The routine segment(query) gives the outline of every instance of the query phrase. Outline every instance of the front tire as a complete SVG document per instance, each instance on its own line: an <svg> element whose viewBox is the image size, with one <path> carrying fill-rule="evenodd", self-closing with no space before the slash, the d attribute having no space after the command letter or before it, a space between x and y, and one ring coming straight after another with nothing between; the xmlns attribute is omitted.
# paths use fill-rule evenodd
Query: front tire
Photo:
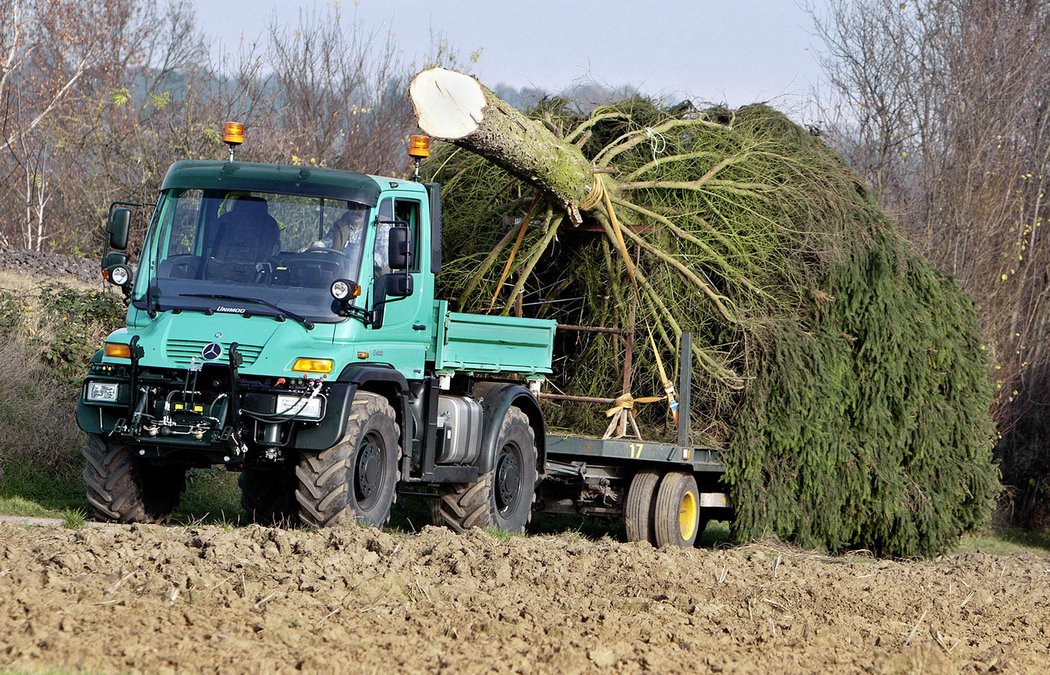
<svg viewBox="0 0 1050 675"><path fill-rule="evenodd" d="M368 526L381 526L389 517L398 478L399 440L400 432L393 409L386 399L374 393L358 391L353 401L345 435L337 445L318 453L303 453L296 469L298 487L295 494L300 507L299 518L308 526L323 527L354 520Z"/></svg>
<svg viewBox="0 0 1050 675"><path fill-rule="evenodd" d="M434 504L433 517L434 524L445 525L458 532L463 532L473 527L493 528L519 534L523 532L530 518L537 479L537 452L534 432L526 415L519 408L510 408L504 417L496 443L497 450L492 470L480 477L477 482L451 486Z"/></svg>
<svg viewBox="0 0 1050 675"><path fill-rule="evenodd" d="M126 446L91 433L83 451L86 463L83 473L87 500L99 519L127 523L159 523L167 521L178 505L181 494L185 487L185 468L175 466L153 466L137 460Z"/></svg>

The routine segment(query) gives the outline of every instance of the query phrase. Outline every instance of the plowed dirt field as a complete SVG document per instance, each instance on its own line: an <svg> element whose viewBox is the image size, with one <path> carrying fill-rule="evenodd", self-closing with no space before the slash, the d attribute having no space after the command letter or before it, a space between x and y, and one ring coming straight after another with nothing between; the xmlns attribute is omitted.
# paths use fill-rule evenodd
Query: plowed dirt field
<svg viewBox="0 0 1050 675"><path fill-rule="evenodd" d="M588 540L574 534L501 539L477 530L462 536L433 527L411 536L352 527L321 531L207 527L107 526L77 530L0 524L0 669L81 669L106 672L582 672L602 670L621 672L1046 672L1050 667L1050 557L961 554L931 561L893 562L858 556L831 558L774 546L755 545L730 549L655 550L648 545Z"/></svg>

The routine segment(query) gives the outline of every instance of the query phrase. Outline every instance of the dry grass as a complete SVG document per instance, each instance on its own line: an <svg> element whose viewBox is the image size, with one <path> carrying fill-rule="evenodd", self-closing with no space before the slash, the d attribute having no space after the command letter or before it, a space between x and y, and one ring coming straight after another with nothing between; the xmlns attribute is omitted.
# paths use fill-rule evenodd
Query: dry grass
<svg viewBox="0 0 1050 675"><path fill-rule="evenodd" d="M89 284L80 278L70 275L49 276L45 277L30 275L13 270L0 268L0 291L8 291L35 297L39 295L41 282L45 279L49 282L62 284L78 290L98 289L101 283Z"/></svg>
<svg viewBox="0 0 1050 675"><path fill-rule="evenodd" d="M51 277L34 276L11 270L0 270L0 503L13 504L11 511L20 511L16 502L27 501L43 509L59 510L80 506L83 500L79 474L82 464L80 453L83 436L76 424L75 409L78 393L77 378L68 374L82 371L84 364L47 363L55 358L54 343L76 339L83 327L85 340L95 340L83 326L95 323L92 317L70 315L68 323L57 325L47 317L42 296L46 288L56 288L56 283L79 293L98 287L71 276Z"/></svg>
<svg viewBox="0 0 1050 675"><path fill-rule="evenodd" d="M8 461L21 460L51 467L62 465L62 458L78 451L82 438L75 421L76 392L63 389L27 350L24 342L14 337L1 337L0 342L0 363L4 364L5 376L0 379L0 473Z"/></svg>

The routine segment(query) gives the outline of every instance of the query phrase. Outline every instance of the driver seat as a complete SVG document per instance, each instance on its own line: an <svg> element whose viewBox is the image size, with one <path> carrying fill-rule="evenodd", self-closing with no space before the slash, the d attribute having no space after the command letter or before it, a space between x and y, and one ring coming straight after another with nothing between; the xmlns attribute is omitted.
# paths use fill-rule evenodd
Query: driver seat
<svg viewBox="0 0 1050 675"><path fill-rule="evenodd" d="M267 201L261 197L243 196L235 201L231 210L220 217L216 224L216 239L206 267L206 277L230 282L250 282L256 277L256 263L265 262L280 251L280 228L276 220L269 215Z"/></svg>
<svg viewBox="0 0 1050 675"><path fill-rule="evenodd" d="M230 211L220 217L217 222L217 235L212 257L221 260L254 262L267 260L280 251L280 229L276 220L269 215L267 201L261 197L245 196L237 199Z"/></svg>

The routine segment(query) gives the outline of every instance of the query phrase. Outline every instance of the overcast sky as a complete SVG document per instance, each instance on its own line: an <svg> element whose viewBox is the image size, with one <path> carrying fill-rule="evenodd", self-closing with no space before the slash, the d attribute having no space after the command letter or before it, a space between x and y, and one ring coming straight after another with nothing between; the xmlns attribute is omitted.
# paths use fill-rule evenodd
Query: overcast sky
<svg viewBox="0 0 1050 675"><path fill-rule="evenodd" d="M420 63L431 49L433 34L443 35L463 60L476 50L481 54L471 69L485 85L533 86L555 92L588 80L611 86L633 85L648 94L691 98L736 106L757 101L775 101L784 109L796 107L821 80L815 53L818 42L812 34L811 19L796 0L602 0L520 0L512 2L500 0L342 0L341 11L368 26L390 26L407 61ZM242 37L252 40L262 35L271 19L295 25L301 8L323 8L332 2L279 0L193 0L201 26L217 43L234 52Z"/></svg>

